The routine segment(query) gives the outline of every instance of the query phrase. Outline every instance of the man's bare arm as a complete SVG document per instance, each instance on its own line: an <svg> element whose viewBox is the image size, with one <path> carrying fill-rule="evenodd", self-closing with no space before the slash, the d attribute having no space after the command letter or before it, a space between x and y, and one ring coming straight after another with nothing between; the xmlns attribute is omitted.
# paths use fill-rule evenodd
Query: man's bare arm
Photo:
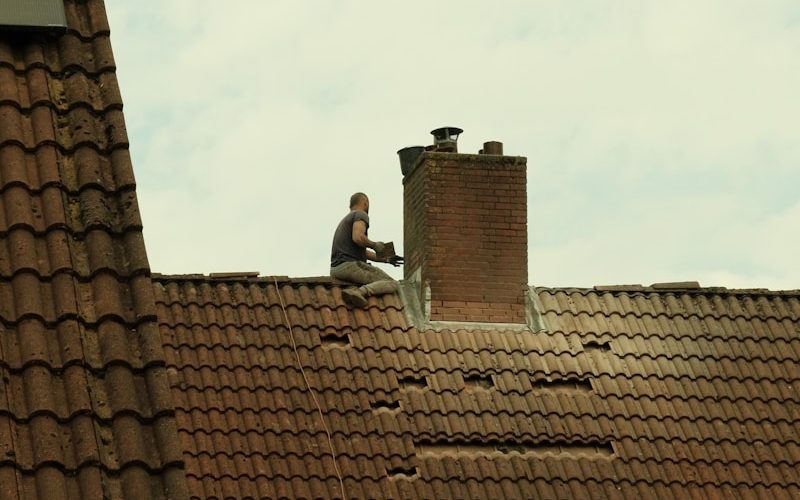
<svg viewBox="0 0 800 500"><path fill-rule="evenodd" d="M354 222L352 232L352 238L354 242L360 246L367 248L366 253L367 259L376 262L384 262L384 260L378 258L376 254L373 250L379 242L374 242L368 239L366 232L367 227L364 221L359 220Z"/></svg>
<svg viewBox="0 0 800 500"><path fill-rule="evenodd" d="M365 222L361 220L358 220L354 222L352 230L352 240L357 244L362 247L367 248L374 248L376 243L368 239L366 232L367 227Z"/></svg>

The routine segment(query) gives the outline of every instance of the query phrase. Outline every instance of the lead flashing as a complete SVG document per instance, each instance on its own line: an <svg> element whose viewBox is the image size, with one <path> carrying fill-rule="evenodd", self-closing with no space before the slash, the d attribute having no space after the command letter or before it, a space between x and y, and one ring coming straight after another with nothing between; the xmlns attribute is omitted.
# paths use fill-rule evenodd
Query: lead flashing
<svg viewBox="0 0 800 500"><path fill-rule="evenodd" d="M510 323L451 321L430 321L430 297L427 287L424 294L425 298L424 304L420 302L419 283L413 280L401 280L399 288L399 294L404 306L404 312L408 323L421 331L427 330L440 331L469 330L477 330L533 332L545 331L544 322L541 313L542 307L533 287L529 287L526 293L526 323Z"/></svg>

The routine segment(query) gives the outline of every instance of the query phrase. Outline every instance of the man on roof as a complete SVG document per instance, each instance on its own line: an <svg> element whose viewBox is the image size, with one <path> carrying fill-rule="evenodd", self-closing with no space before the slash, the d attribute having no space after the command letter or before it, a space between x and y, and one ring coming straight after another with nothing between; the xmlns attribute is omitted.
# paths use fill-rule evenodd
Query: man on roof
<svg viewBox="0 0 800 500"><path fill-rule="evenodd" d="M368 296L396 293L399 283L382 270L368 263L368 261L389 263L396 267L403 263L403 257L396 255L386 255L386 243L368 239L369 219L369 198L363 192L357 192L350 197L350 210L339 223L333 237L331 256L331 276L341 280L361 285L357 288L349 288L342 291L343 300L351 306L366 307Z"/></svg>

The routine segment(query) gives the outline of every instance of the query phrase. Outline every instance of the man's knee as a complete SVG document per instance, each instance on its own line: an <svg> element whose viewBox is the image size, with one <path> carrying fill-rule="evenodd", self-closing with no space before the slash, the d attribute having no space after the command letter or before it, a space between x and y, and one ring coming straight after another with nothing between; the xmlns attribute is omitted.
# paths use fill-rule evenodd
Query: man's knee
<svg viewBox="0 0 800 500"><path fill-rule="evenodd" d="M370 283L371 282L388 280L390 281L394 281L393 278L380 269L365 263L361 268L364 272L366 277L368 277Z"/></svg>
<svg viewBox="0 0 800 500"><path fill-rule="evenodd" d="M387 280L378 280L365 285L361 287L362 291L368 296L395 293L399 290L399 285L397 281L391 279Z"/></svg>
<svg viewBox="0 0 800 500"><path fill-rule="evenodd" d="M331 275L335 278L357 284L362 285L369 282L369 276L361 267L359 262L347 262L335 267L331 269Z"/></svg>

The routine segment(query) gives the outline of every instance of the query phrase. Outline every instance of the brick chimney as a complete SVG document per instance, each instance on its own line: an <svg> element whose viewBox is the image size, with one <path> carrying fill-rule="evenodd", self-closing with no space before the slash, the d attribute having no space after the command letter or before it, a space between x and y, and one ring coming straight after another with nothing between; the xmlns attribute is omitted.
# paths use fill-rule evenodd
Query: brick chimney
<svg viewBox="0 0 800 500"><path fill-rule="evenodd" d="M405 279L416 283L421 302L428 313L430 321L490 322L495 323L526 323L527 258L526 157L503 156L501 142L487 142L480 154L459 154L453 142L449 142L447 152L443 152L435 145L420 153L416 160L404 167L404 231Z"/></svg>

